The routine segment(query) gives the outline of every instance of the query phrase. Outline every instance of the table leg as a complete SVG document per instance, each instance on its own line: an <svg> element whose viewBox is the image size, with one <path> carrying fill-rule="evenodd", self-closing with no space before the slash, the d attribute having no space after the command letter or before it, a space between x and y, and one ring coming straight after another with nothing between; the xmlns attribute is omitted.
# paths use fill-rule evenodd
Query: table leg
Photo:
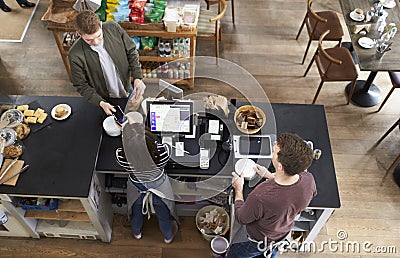
<svg viewBox="0 0 400 258"><path fill-rule="evenodd" d="M374 84L372 83L375 78L378 72L372 71L366 81L364 80L357 80L355 88L354 93L351 100L355 104L362 107L371 107L376 105L381 102L381 98L382 98L380 89ZM351 87L351 83L346 86L345 92L348 97Z"/></svg>

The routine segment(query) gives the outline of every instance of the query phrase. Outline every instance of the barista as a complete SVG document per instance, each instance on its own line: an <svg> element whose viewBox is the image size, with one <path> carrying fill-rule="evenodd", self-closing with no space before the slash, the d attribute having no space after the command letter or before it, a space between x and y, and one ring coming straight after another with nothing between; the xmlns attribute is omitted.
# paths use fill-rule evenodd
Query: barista
<svg viewBox="0 0 400 258"><path fill-rule="evenodd" d="M116 156L118 163L130 173L129 177L127 193L128 205L128 215L131 219L131 224L134 236L138 240L142 238L143 217L146 215L150 218L150 213L156 213L160 229L164 236L164 243L171 244L178 230L178 219L171 185L169 179L164 172L164 168L170 158L171 150L167 144L158 144L153 134L144 127L143 123L136 123L130 119L130 114L127 113L128 121L123 127L124 139L124 149L120 148L116 149Z"/></svg>

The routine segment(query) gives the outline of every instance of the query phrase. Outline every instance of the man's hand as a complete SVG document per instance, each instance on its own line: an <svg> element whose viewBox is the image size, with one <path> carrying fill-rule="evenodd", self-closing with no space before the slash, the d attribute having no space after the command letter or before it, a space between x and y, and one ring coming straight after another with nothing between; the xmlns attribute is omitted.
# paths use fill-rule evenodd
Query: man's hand
<svg viewBox="0 0 400 258"><path fill-rule="evenodd" d="M107 115L112 115L114 111L115 113L116 111L116 110L110 103L103 101L101 101L99 105L100 105L100 106L104 111Z"/></svg>
<svg viewBox="0 0 400 258"><path fill-rule="evenodd" d="M232 172L233 177L232 180L232 184L233 188L237 191L240 191L240 193L243 189L244 182L244 178L243 174L240 174L240 177L237 172Z"/></svg>
<svg viewBox="0 0 400 258"><path fill-rule="evenodd" d="M264 178L271 179L275 177L275 175L269 171L266 167L256 164L254 168L253 168L260 177Z"/></svg>
<svg viewBox="0 0 400 258"><path fill-rule="evenodd" d="M134 82L134 86L133 84L134 90L134 98L136 99L143 95L146 88L146 86L143 82L143 81L139 79L135 79Z"/></svg>
<svg viewBox="0 0 400 258"><path fill-rule="evenodd" d="M244 201L243 192L244 178L243 174L238 175L238 173L236 172L232 172L233 177L232 180L232 186L235 190L235 201L239 200Z"/></svg>

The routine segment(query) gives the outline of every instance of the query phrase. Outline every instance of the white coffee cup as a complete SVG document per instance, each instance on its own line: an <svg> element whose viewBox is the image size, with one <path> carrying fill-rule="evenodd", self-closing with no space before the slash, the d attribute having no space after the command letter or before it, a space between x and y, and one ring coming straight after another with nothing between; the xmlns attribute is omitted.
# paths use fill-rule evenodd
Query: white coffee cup
<svg viewBox="0 0 400 258"><path fill-rule="evenodd" d="M364 11L362 9L358 8L356 8L355 10L354 8L353 14L355 18L359 19L363 18L364 14Z"/></svg>
<svg viewBox="0 0 400 258"><path fill-rule="evenodd" d="M113 116L108 116L103 122L103 127L105 131L108 135L113 137L118 136L121 134L121 130L120 129L117 125L115 120Z"/></svg>

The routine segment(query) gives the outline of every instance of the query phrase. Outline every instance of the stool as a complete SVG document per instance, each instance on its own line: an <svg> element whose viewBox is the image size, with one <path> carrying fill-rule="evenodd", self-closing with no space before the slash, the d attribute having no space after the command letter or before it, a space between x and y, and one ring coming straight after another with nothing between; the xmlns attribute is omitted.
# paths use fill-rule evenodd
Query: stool
<svg viewBox="0 0 400 258"><path fill-rule="evenodd" d="M390 96L396 88L400 88L400 72L390 72L392 71L388 72L389 75L391 80L392 86L391 90L389 92L383 101L379 108L376 112L379 112L382 108L383 106L387 101Z"/></svg>

